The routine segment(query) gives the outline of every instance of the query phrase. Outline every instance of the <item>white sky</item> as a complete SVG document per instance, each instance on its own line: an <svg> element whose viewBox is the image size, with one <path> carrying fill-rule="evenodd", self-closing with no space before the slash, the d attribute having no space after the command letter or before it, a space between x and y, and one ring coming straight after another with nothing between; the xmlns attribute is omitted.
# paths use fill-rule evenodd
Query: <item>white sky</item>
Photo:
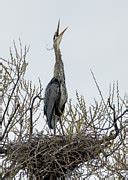
<svg viewBox="0 0 128 180"><path fill-rule="evenodd" d="M102 90L104 95L108 94L109 83L119 80L120 89L122 96L128 89L127 83L128 69L128 4L128 0L109 0L105 1L101 0L81 0L77 1L71 0L53 0L55 1L47 0L5 0L0 2L0 56L4 58L9 57L9 46L13 45L13 40L18 41L19 36L23 43L30 45L30 50L28 58L29 66L28 76L36 83L38 77L40 77L44 88L52 77L54 61L54 51L46 51L46 44L50 49L52 46L52 41L53 35L56 29L58 19L61 18L61 25L62 29L69 25L69 27L61 44L62 56L65 66L66 79L69 96L69 98L75 98L75 92L78 88L79 93L84 95L88 102L93 102L93 98L98 96L98 93L94 83L90 72L90 68L92 69Z"/></svg>

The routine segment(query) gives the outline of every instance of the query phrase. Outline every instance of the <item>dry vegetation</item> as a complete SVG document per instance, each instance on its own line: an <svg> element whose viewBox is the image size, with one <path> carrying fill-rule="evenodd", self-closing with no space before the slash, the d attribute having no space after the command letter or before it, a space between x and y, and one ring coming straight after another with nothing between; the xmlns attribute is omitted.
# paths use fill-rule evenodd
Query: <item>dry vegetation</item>
<svg viewBox="0 0 128 180"><path fill-rule="evenodd" d="M45 119L41 110L42 108L43 102L41 81L39 79L39 85L34 86L31 81L26 80L25 77L27 66L26 58L28 51L27 47L22 48L21 40L19 53L14 42L14 52L10 51L10 59L8 60L2 59L4 72L3 75L3 123L3 149L4 153L3 168L3 174L2 172L3 179L15 179L17 175L22 180L24 176L28 179L46 180L59 178L64 179L68 176L72 178L81 177L85 178L94 175L100 178L109 177L114 174L121 178L121 174L122 170L126 170L125 153L125 128L123 123L124 119L124 116L127 112L125 101L123 101L119 95L118 84L113 84L110 88L109 96L107 100L104 100L101 92L95 78L94 74L92 73L93 77L101 98L101 102L94 101L93 105L87 108L85 98L76 93L77 102L74 106L70 100L67 104L65 113L62 119L65 135L62 135L61 129L58 123L57 131L57 135L53 135L53 133L48 130L47 125L45 125ZM35 126L40 118L42 119L42 131L39 133Z"/></svg>

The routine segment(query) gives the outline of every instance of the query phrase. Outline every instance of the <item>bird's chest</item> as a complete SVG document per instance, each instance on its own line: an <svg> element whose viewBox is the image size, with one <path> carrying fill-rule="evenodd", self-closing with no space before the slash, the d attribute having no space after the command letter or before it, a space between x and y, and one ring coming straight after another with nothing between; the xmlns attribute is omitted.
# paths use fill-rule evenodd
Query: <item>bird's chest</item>
<svg viewBox="0 0 128 180"><path fill-rule="evenodd" d="M61 91L60 98L60 105L64 105L65 104L67 100L67 95L68 97L67 92L66 85L65 84L61 84L60 87L60 93Z"/></svg>

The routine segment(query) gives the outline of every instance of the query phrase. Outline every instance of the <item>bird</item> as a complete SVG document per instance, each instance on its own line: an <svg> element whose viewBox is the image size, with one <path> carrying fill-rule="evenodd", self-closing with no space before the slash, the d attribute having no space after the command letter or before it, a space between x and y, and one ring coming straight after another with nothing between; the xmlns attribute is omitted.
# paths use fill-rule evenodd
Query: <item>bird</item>
<svg viewBox="0 0 128 180"><path fill-rule="evenodd" d="M64 111L66 102L67 102L68 96L65 79L64 65L62 59L60 48L60 44L65 31L66 31L68 27L67 27L60 33L59 34L60 24L60 19L58 22L57 29L54 35L53 40L53 47L55 55L55 61L53 78L51 80L48 84L45 90L44 103L44 115L46 116L47 122L49 128L54 130L54 136L56 133L56 126L58 121L60 122L60 126L62 130L63 136L64 134L61 118Z"/></svg>

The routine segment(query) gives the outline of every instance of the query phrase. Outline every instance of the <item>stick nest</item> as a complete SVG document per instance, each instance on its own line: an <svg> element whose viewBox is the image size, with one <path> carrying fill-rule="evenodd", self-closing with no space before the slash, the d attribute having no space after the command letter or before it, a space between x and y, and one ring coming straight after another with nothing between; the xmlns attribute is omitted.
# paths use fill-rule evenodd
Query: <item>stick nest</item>
<svg viewBox="0 0 128 180"><path fill-rule="evenodd" d="M38 178L42 177L47 179L51 176L49 175L53 175L56 177L61 177L70 172L72 172L79 167L79 165L84 163L93 159L97 159L100 154L103 153L103 149L109 145L110 145L110 140L114 139L114 135L100 139L100 140L88 135L84 135L84 133L76 134L73 138L72 136L71 140L69 136L60 136L62 135L51 136L45 135L40 133L40 134L33 135L31 138L26 141L15 143L14 142L7 145L7 158L11 163L12 161L12 166L8 173L10 177L17 173L20 169L25 170L34 177Z"/></svg>

